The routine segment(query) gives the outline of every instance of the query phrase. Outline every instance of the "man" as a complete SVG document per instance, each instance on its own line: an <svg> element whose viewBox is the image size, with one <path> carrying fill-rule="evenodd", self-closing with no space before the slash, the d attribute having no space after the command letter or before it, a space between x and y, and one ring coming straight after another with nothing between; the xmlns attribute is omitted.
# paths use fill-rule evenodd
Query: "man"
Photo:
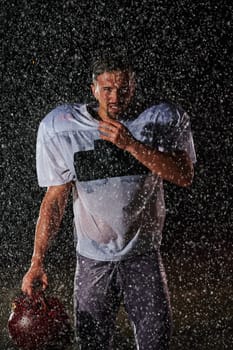
<svg viewBox="0 0 233 350"><path fill-rule="evenodd" d="M48 188L41 205L40 213L36 229L34 249L31 266L23 280L22 291L32 296L34 281L41 281L43 290L47 287L48 281L43 262L48 246L58 229L62 219L68 196L72 186L75 229L77 240L77 264L74 289L75 325L80 349L111 349L116 316L122 301L134 330L137 349L149 350L168 349L171 326L171 312L165 276L159 250L165 213L163 190L163 179L180 186L188 186L192 183L195 154L188 115L180 108L164 103L149 108L135 117L132 103L135 87L134 72L126 60L119 58L98 60L93 67L93 82L91 86L92 92L98 103L96 106L81 104L63 105L50 112L41 122L38 133L37 150L37 168L39 184Z"/></svg>

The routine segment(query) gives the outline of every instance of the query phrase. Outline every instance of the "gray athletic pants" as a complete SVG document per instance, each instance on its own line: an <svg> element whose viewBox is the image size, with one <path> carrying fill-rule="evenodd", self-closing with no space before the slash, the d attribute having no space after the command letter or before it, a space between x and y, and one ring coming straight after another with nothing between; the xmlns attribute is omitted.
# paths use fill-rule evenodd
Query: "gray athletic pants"
<svg viewBox="0 0 233 350"><path fill-rule="evenodd" d="M134 330L135 338L138 350L164 350L168 348L171 331L171 311L166 281L166 278L159 252L150 252L144 255L140 255L120 261L115 262L95 261L82 256L78 256L74 290L75 321L77 336L77 340L80 350L113 350L112 345L112 340L114 333L116 316L122 301Z"/></svg>

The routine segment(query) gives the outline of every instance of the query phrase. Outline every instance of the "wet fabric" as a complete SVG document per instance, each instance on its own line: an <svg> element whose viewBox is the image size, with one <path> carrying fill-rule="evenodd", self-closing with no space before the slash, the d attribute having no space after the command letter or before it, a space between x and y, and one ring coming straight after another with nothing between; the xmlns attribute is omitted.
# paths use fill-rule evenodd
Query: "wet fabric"
<svg viewBox="0 0 233 350"><path fill-rule="evenodd" d="M160 246L165 215L165 208L162 179L156 175L152 173L127 152L121 150L112 144L100 139L98 128L99 121L91 115L86 105L62 105L51 111L42 121L39 128L37 142L37 169L39 185L48 187L73 181L75 185L73 195L74 222L77 253L92 259L107 261L118 261L130 256L139 255ZM121 121L129 130L135 138L153 148L163 152L172 152L176 150L186 150L194 162L195 154L189 118L187 114L179 108L172 105L163 103L149 108L132 121L125 116Z"/></svg>
<svg viewBox="0 0 233 350"><path fill-rule="evenodd" d="M113 339L115 326L116 316L121 303L123 303L134 331L135 339L138 350L164 350L168 348L171 332L171 311L166 279L165 273L159 252L153 251L143 255L137 256L118 262L111 262L95 261L78 255L77 267L75 276L74 297L77 339L80 350L112 350Z"/></svg>

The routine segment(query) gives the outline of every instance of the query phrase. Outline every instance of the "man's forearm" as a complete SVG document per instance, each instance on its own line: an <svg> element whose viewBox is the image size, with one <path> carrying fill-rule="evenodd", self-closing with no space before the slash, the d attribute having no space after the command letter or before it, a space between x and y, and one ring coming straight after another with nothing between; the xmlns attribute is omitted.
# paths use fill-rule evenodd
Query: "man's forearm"
<svg viewBox="0 0 233 350"><path fill-rule="evenodd" d="M172 182L178 185L184 187L188 186L192 183L193 175L193 165L186 152L179 151L172 153L166 153L155 150L146 145L145 145L135 139L126 149L130 153L139 161L148 168L154 173L158 175L165 180Z"/></svg>
<svg viewBox="0 0 233 350"><path fill-rule="evenodd" d="M43 265L44 258L49 246L51 242L58 230L60 226L64 212L67 201L69 191L70 187L68 186L66 190L57 195L53 188L48 190L41 204L39 217L37 223L35 235L34 248L32 259L32 265Z"/></svg>
<svg viewBox="0 0 233 350"><path fill-rule="evenodd" d="M178 151L171 153L166 153L155 150L135 139L124 125L118 121L112 120L104 120L99 123L99 130L101 139L112 142L114 144L118 147L127 151L135 157L140 162L148 168L153 173L159 175L163 179L184 187L191 184L193 177L193 165L187 153L183 151Z"/></svg>
<svg viewBox="0 0 233 350"><path fill-rule="evenodd" d="M52 239L58 230L61 220L58 213L56 206L47 206L42 203L41 209L40 211L40 215L37 222L35 237L34 245L34 249L32 259L32 264L35 265L35 264L42 265L47 250Z"/></svg>

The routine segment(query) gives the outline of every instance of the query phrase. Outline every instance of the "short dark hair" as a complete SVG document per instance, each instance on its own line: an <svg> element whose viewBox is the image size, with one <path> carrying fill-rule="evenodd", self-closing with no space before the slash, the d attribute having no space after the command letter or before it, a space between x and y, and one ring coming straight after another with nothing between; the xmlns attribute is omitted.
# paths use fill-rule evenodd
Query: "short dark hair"
<svg viewBox="0 0 233 350"><path fill-rule="evenodd" d="M98 75L102 74L105 72L122 71L129 72L130 76L133 77L134 73L133 67L132 64L127 56L117 55L112 55L110 56L103 56L94 61L92 68L92 77L93 81L97 79Z"/></svg>

